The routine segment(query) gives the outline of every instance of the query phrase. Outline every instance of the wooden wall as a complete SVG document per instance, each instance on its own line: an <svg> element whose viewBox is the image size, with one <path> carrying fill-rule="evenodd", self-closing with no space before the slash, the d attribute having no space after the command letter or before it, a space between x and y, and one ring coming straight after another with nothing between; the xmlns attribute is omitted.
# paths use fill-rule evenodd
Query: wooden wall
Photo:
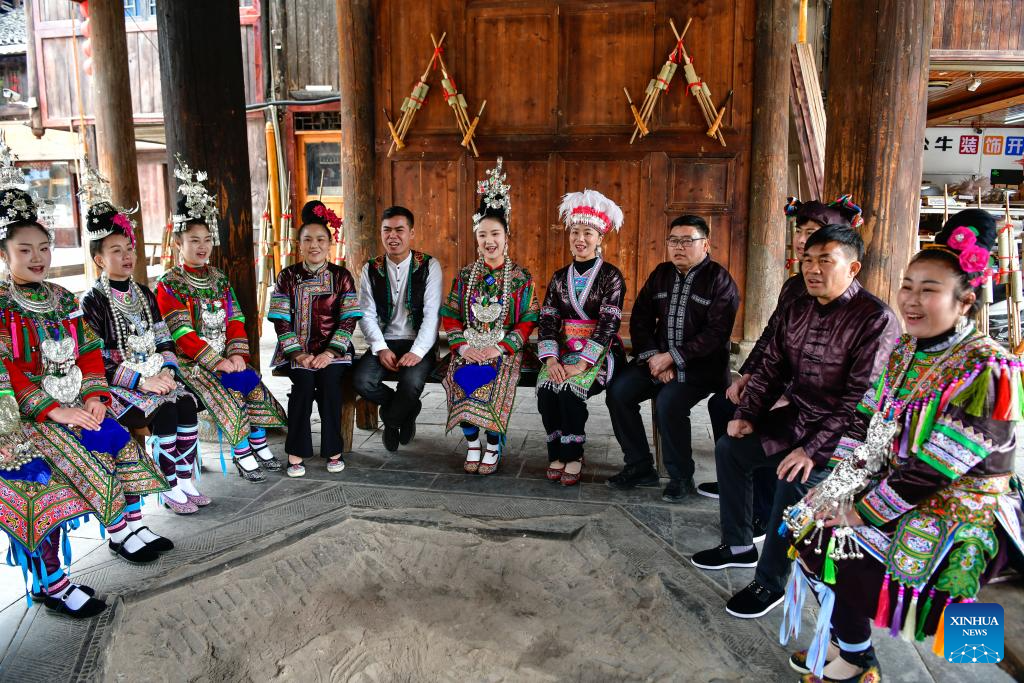
<svg viewBox="0 0 1024 683"><path fill-rule="evenodd" d="M476 255L470 219L478 203L474 185L502 154L512 187L511 254L535 275L541 295L553 271L570 260L566 235L558 223L557 206L563 193L590 187L618 201L626 212L622 233L605 239L606 257L627 275L627 311L648 273L665 258L664 240L670 219L687 211L704 216L711 227L712 257L727 266L742 288L744 282L753 63L754 0L710 0L687 2L609 0L600 4L567 0L379 0L375 59L377 111L384 106L397 121L400 105L432 55L429 33L448 32L444 56L449 70L475 112L483 98L488 102L478 133L479 160L461 149L452 111L441 98L439 75L431 74L431 90L408 135L406 149L386 157L390 139L382 117L377 122L379 208L395 203L407 206L416 213L418 246L441 258L447 278ZM724 120L725 149L705 135L706 127L695 100L686 94L682 69L655 111L652 136L630 146L632 119L621 89L626 85L637 100L676 42L667 23L670 15L681 29L688 16L694 17L685 44L719 103L731 88L735 94Z"/></svg>
<svg viewBox="0 0 1024 683"><path fill-rule="evenodd" d="M285 94L300 92L308 85L329 85L336 92L338 88L338 41L336 11L336 0L276 0L273 4L272 23L276 43L280 44L284 63L278 68L284 73L279 92Z"/></svg>
<svg viewBox="0 0 1024 683"><path fill-rule="evenodd" d="M947 50L1024 50L1024 12L1020 0L934 0L934 18L931 49Z"/></svg>

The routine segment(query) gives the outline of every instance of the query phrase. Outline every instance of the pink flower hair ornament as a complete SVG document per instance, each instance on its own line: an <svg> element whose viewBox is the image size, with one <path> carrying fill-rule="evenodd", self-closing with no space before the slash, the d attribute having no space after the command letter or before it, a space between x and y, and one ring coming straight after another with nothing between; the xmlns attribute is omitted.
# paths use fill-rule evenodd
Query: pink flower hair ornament
<svg viewBox="0 0 1024 683"><path fill-rule="evenodd" d="M119 212L110 220L114 225L123 230L126 236L129 240L133 249L136 249L136 241L134 231L134 224L128 216L124 212Z"/></svg>

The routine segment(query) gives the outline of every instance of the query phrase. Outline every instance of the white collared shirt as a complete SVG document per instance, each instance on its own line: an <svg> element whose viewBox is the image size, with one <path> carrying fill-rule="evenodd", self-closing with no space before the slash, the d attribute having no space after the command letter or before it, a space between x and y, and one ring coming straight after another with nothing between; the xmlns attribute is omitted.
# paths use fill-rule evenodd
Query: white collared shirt
<svg viewBox="0 0 1024 683"><path fill-rule="evenodd" d="M430 351L437 339L442 289L442 269L437 259L431 258L428 263L428 271L424 295L423 319L418 331L413 327L411 314L406 305L406 290L409 285L412 257L411 253L401 262L396 264L389 258L385 257L388 285L394 308L392 320L381 329L369 275L370 263L365 264L361 273L359 288L359 304L364 316L358 321L364 336L374 355L387 348L387 340L415 340L410 351L422 358Z"/></svg>

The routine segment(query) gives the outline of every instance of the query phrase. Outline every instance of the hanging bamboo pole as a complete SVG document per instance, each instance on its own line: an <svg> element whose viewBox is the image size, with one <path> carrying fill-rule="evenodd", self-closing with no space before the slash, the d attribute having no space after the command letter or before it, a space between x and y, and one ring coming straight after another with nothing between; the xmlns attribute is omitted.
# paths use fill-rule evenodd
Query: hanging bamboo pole
<svg viewBox="0 0 1024 683"><path fill-rule="evenodd" d="M477 114L462 140L460 145L467 148L467 144L472 144L473 138L477 127L487 102L487 100L483 100L480 109ZM474 149L475 151L475 144Z"/></svg>
<svg viewBox="0 0 1024 683"><path fill-rule="evenodd" d="M442 73L442 89L446 102L454 111L459 129L463 136L463 147L467 147L465 143L468 139L469 147L475 158L479 155L471 134L470 129L473 125L470 121L467 110L467 103L463 94L459 93L456 85L449 74L441 52L439 43L432 32L430 35ZM481 107L481 114L484 109Z"/></svg>
<svg viewBox="0 0 1024 683"><path fill-rule="evenodd" d="M435 45L435 49L427 66L409 95L403 101L401 106L402 114L397 127L398 139L394 140L389 148L388 155L389 157L396 148L396 144L400 139L403 143L417 111L421 108L430 87L426 82L431 69L439 55L439 51L446 37L446 31Z"/></svg>

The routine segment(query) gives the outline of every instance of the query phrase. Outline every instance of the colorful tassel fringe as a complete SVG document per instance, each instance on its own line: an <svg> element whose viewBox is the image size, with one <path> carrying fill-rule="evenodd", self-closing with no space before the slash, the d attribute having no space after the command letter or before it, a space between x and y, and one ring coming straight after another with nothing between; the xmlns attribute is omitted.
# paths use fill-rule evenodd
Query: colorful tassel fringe
<svg viewBox="0 0 1024 683"><path fill-rule="evenodd" d="M896 605L892 615L889 632L890 636L895 638L899 636L902 623L902 618L904 603L905 589L904 585L900 585L898 591L898 596Z"/></svg>
<svg viewBox="0 0 1024 683"><path fill-rule="evenodd" d="M902 639L907 642L912 642L915 636L917 628L917 613L919 596L920 592L918 588L914 588L906 619L900 635Z"/></svg>
<svg viewBox="0 0 1024 683"><path fill-rule="evenodd" d="M889 591L890 577L887 571L884 577L879 594L878 603L874 620L875 626L879 628L888 628L890 621L890 596Z"/></svg>

